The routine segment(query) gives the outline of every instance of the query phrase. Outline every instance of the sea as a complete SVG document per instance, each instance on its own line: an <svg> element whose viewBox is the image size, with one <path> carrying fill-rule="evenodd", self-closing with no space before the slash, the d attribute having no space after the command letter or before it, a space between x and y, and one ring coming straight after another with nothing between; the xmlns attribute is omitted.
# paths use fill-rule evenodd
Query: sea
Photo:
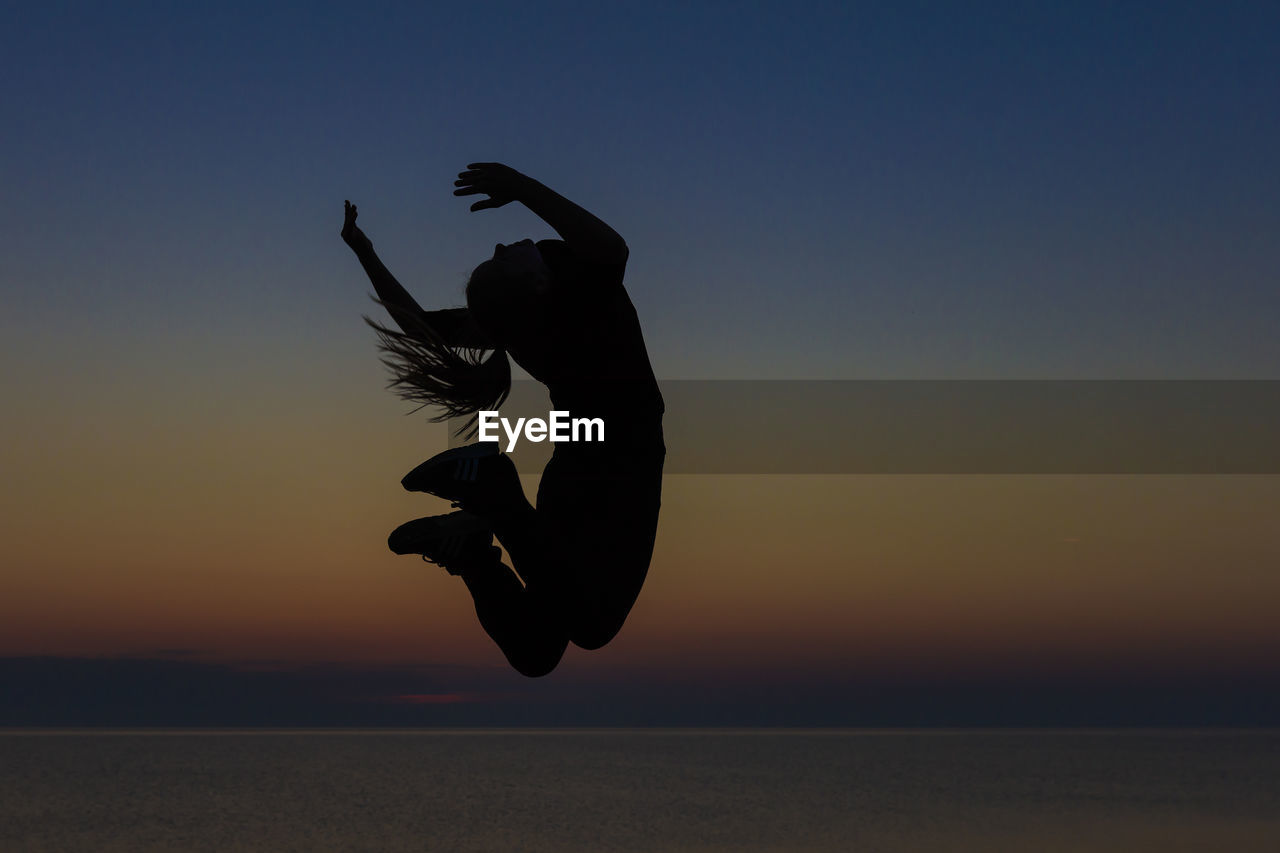
<svg viewBox="0 0 1280 853"><path fill-rule="evenodd" d="M1255 730L1166 731L593 729L589 730L400 730L0 731L0 851L484 851L742 853L842 851L1280 851L1280 732Z"/></svg>

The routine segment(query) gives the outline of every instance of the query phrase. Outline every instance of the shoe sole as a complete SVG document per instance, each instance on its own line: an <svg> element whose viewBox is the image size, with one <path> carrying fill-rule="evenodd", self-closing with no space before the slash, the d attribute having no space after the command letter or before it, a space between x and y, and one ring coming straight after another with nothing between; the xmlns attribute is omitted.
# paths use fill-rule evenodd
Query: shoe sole
<svg viewBox="0 0 1280 853"><path fill-rule="evenodd" d="M388 538L388 549L399 555L422 554L422 544L427 542L437 544L442 557L456 551L468 537L478 533L491 532L489 525L482 519L465 512L456 512L445 515L425 517L406 522L392 531Z"/></svg>
<svg viewBox="0 0 1280 853"><path fill-rule="evenodd" d="M403 488L410 491L429 491L416 483L431 476L438 474L443 467L453 464L451 479L460 482L473 482L477 478L481 461L487 457L499 455L497 443L485 442L449 449L430 458L416 467L402 478L401 483Z"/></svg>

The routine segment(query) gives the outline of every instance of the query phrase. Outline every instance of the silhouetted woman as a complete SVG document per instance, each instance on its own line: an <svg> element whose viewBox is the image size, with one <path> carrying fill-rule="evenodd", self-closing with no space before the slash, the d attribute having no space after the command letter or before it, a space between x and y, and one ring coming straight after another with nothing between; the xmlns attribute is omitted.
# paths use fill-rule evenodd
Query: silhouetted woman
<svg viewBox="0 0 1280 853"><path fill-rule="evenodd" d="M590 650L603 646L616 635L640 592L652 554L658 518L665 447L662 434L663 402L648 358L636 312L622 284L629 249L622 238L601 220L533 179L498 163L475 163L459 174L454 195L485 194L469 208L474 212L519 201L552 227L562 239L498 244L492 257L475 268L466 289L467 307L425 312L384 266L356 222L357 208L348 202L342 236L356 254L400 331L373 324L395 377L392 386L405 398L442 409L436 421L498 408L511 388L508 356L549 389L554 409L605 421L604 442L557 442L539 484L536 508L527 501L512 461L490 442L449 449L418 466L403 479L405 488L449 499L462 511L410 521L392 532L388 546L399 554L420 554L464 579L483 627L518 671L532 677L554 670L569 642ZM509 552L515 571L501 562L494 534Z"/></svg>

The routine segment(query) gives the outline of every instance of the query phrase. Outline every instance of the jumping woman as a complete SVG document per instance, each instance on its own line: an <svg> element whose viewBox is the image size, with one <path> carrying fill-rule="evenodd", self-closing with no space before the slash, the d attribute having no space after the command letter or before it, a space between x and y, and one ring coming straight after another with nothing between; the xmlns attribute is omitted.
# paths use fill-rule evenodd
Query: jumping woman
<svg viewBox="0 0 1280 853"><path fill-rule="evenodd" d="M410 521L393 531L387 544L397 554L418 554L462 578L472 596L480 623L516 670L531 678L552 672L570 642L585 649L601 648L617 634L641 590L650 562L657 528L665 448L662 431L663 401L648 358L635 308L622 284L629 251L622 237L598 218L535 180L499 163L473 163L459 174L454 195L487 195L470 206L473 212L521 202L562 238L497 245L492 257L475 268L466 287L466 307L425 312L380 261L357 222L357 207L346 202L342 238L357 256L398 330L374 323L386 361L394 373L393 388L406 399L438 408L437 421L497 409L510 390L510 358L548 388L554 409L605 421L604 441L557 443L541 477L535 507L527 501L513 462L489 441L451 449L427 460L404 477L402 486L450 500L459 511ZM494 535L508 551L513 567L502 564Z"/></svg>

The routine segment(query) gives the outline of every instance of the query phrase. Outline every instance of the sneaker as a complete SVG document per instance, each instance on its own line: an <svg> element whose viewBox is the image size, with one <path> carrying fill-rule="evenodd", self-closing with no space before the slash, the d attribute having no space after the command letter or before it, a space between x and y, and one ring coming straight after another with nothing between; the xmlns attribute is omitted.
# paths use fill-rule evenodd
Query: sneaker
<svg viewBox="0 0 1280 853"><path fill-rule="evenodd" d="M524 496L518 474L510 458L500 452L496 442L481 442L444 451L420 464L402 479L402 486L407 490L424 492L452 501L454 505L479 515L492 515L499 506L507 505L514 495Z"/></svg>
<svg viewBox="0 0 1280 853"><path fill-rule="evenodd" d="M492 545L493 534L487 523L482 519L469 513L460 511L445 515L420 518L400 525L388 537L388 547L396 554L420 554L425 561L442 566L451 574L457 575L462 570L500 557L500 550Z"/></svg>

